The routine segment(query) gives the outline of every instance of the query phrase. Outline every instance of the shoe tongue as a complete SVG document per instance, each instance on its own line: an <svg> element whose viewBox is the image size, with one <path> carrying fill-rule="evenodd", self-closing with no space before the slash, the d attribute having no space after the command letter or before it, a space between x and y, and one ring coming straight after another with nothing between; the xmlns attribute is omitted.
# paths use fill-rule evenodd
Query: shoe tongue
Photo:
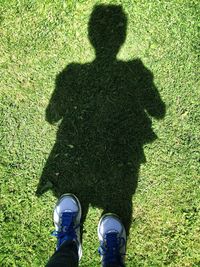
<svg viewBox="0 0 200 267"><path fill-rule="evenodd" d="M72 225L73 219L73 212L65 210L67 211L63 212L62 217L62 224L61 222L62 231L65 231L63 232L67 231L68 228Z"/></svg>
<svg viewBox="0 0 200 267"><path fill-rule="evenodd" d="M118 232L116 231L109 231L106 235L106 244L107 254L108 252L107 256L107 260L111 263L117 263L117 256L119 252L118 235L117 237Z"/></svg>
<svg viewBox="0 0 200 267"><path fill-rule="evenodd" d="M113 247L111 246L116 246L117 240L117 234L118 232L114 230L114 231L109 230L111 231L107 232L106 237L106 239L107 245Z"/></svg>

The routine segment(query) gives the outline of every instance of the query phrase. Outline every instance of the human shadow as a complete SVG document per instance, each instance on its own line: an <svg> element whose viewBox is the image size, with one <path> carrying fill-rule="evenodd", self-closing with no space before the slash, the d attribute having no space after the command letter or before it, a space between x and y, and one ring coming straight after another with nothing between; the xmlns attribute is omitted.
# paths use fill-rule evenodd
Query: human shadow
<svg viewBox="0 0 200 267"><path fill-rule="evenodd" d="M121 6L113 5L96 5L93 10L88 25L89 39L95 50L96 57L93 61L85 64L71 63L56 77L56 86L46 110L46 120L52 124L60 121L58 128L56 141L43 170L37 190L38 196L51 189L57 198L64 193L69 192L74 193L80 200L83 210L83 222L85 219L89 205L101 208L105 212L113 212L119 215L129 233L132 216L132 197L136 190L140 165L146 161L143 148L144 144L153 142L157 137L152 128L151 117L162 119L165 114L165 106L154 84L152 73L145 67L140 59L136 59L125 62L116 58L118 52L126 37L127 18Z"/></svg>

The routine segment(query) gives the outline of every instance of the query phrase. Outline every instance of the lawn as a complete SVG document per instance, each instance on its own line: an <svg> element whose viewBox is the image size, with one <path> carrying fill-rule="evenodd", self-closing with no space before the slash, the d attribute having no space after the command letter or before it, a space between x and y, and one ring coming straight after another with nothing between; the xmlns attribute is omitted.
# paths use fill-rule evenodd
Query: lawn
<svg viewBox="0 0 200 267"><path fill-rule="evenodd" d="M44 266L54 251L56 239L49 234L54 230L52 219L52 212L56 199L63 193L69 191L76 194L80 199L84 209L83 244L83 257L79 266L100 266L100 259L98 252L97 224L103 212L112 211L118 213L129 232L126 260L127 266L151 266L194 267L200 265L199 214L200 207L199 144L199 128L200 122L198 68L198 19L200 4L197 0L147 1L143 0L105 1L84 0L52 1L14 1L2 0L0 5L1 17L1 37L0 44L1 60L0 103L1 139L0 164L0 266Z"/></svg>

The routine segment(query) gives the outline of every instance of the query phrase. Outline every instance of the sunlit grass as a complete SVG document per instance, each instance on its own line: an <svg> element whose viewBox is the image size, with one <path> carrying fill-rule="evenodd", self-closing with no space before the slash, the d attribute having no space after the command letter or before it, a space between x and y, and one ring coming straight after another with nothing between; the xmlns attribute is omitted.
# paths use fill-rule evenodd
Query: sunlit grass
<svg viewBox="0 0 200 267"><path fill-rule="evenodd" d="M52 229L52 211L55 201L50 191L38 199L35 192L45 163L55 141L57 126L49 125L45 120L45 110L55 86L55 77L71 62L84 63L94 60L94 51L88 40L87 25L93 7L97 1L1 1L1 59L1 114L1 156L0 179L1 186L0 221L1 225L0 266L44 266L55 248L55 239L50 236ZM166 115L163 121L153 121L153 128L158 137L154 143L145 146L146 164L142 165L137 191L133 198L133 220L127 250L127 266L198 266L200 260L199 255L199 179L197 166L199 154L198 126L200 122L197 76L198 67L197 54L198 45L196 21L197 17L198 1L136 1L98 1L99 3L122 4L128 18L127 39L119 54L119 58L125 60L140 58L146 67L150 69L154 75L154 81L162 98L166 105ZM99 266L99 257L97 251L98 243L96 229L101 211L91 206L85 225L82 266Z"/></svg>

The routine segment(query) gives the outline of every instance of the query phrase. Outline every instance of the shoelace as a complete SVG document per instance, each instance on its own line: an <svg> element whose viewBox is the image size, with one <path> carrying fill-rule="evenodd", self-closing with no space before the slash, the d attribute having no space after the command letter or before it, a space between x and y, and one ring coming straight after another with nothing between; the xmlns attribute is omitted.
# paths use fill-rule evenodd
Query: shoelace
<svg viewBox="0 0 200 267"><path fill-rule="evenodd" d="M103 256L103 260L104 264L111 264L113 263L120 264L121 267L122 265L122 256L126 255L121 253L120 252L120 248L125 245L125 240L123 237L119 238L118 235L118 233L107 233L105 236L104 240L100 245L99 250L98 250L100 255Z"/></svg>
<svg viewBox="0 0 200 267"><path fill-rule="evenodd" d="M80 226L78 224L75 228L74 225L74 217L75 217L77 213L75 212L63 212L62 215L61 219L62 221L60 226L60 230L59 231L55 231L51 234L56 237L57 237L58 241L57 246L58 249L62 243L67 240L72 240L77 239L76 232L75 230Z"/></svg>

